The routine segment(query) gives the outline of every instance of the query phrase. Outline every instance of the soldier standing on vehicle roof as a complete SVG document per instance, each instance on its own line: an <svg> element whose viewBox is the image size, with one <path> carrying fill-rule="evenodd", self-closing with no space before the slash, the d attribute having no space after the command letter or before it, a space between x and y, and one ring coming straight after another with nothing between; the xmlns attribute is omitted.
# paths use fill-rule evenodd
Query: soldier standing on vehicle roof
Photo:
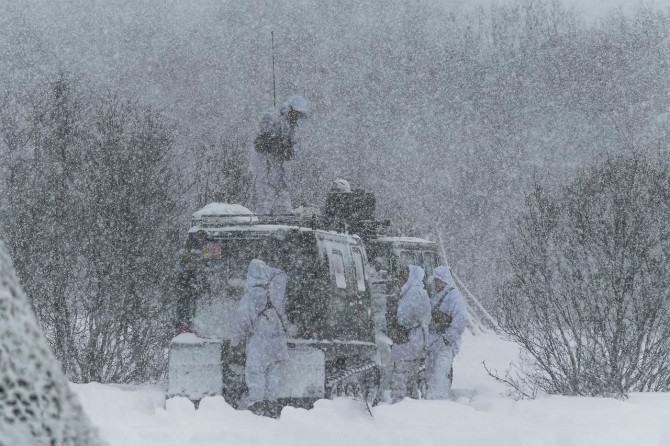
<svg viewBox="0 0 670 446"><path fill-rule="evenodd" d="M277 214L289 214L293 213L290 196L287 184L284 162L291 160L295 157L295 147L299 141L297 125L299 119L306 117L308 110L307 103L301 95L293 95L278 109L274 108L265 113L260 122L259 134L254 141L255 148L250 157L250 170L255 177L256 195L256 213L260 215L269 214L273 211Z"/></svg>
<svg viewBox="0 0 670 446"><path fill-rule="evenodd" d="M444 399L448 397L449 387L448 375L451 369L454 357L459 351L461 340L466 324L466 304L465 299L456 286L450 270L443 264L434 269L433 275L436 293L431 300L432 315L429 327L429 336L428 355L426 363L426 373L427 399Z"/></svg>
<svg viewBox="0 0 670 446"><path fill-rule="evenodd" d="M392 349L392 358L394 362L394 367L391 382L391 392L392 402L397 402L403 399L407 393L407 382L418 375L421 359L425 357L427 343L428 327L430 320L430 301L423 285L424 271L420 266L411 265L399 272L399 283L401 290L397 313L397 323L406 329L407 337L405 342L396 342Z"/></svg>
<svg viewBox="0 0 670 446"><path fill-rule="evenodd" d="M249 393L245 401L240 403L240 409L245 409L254 403L261 401L277 401L279 386L279 368L282 362L288 359L288 350L285 331L282 319L284 311L284 299L287 277L284 271L269 266L261 260L255 259L249 264L245 292L239 304L234 326L234 331L231 341L231 346L236 347L246 339L246 355L245 378Z"/></svg>

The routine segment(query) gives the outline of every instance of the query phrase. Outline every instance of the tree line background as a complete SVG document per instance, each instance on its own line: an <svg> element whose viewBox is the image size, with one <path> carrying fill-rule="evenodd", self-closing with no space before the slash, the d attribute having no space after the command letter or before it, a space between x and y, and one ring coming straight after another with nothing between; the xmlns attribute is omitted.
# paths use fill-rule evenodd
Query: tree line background
<svg viewBox="0 0 670 446"><path fill-rule="evenodd" d="M553 190L578 178L582 169L614 156L636 154L664 161L670 140L670 13L645 6L630 14L616 11L597 23L588 23L558 1L518 1L463 11L438 0L367 2L345 1L327 5L308 1L201 2L97 1L70 0L56 4L37 0L19 4L4 2L0 26L0 102L2 232L39 320L69 377L74 380L132 381L159 377L164 350L173 330L170 321L179 252L190 214L209 201L251 202L246 162L260 114L272 104L270 30L275 32L278 100L296 91L305 95L312 109L311 118L300 124L303 137L300 155L290 166L295 204L321 204L332 179L342 177L377 194L379 217L392 218L396 232L433 238L442 233L450 265L494 312L505 318L496 289L513 271L507 246L518 236L514 226L537 182Z"/></svg>

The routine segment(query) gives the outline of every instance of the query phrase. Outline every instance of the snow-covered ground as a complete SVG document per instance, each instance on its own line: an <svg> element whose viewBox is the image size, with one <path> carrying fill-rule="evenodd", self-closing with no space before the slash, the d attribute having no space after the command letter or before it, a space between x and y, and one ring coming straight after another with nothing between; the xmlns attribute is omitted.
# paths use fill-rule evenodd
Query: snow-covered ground
<svg viewBox="0 0 670 446"><path fill-rule="evenodd" d="M204 399L196 412L188 400L177 398L164 402L164 391L156 387L120 387L96 384L73 385L89 415L111 446L229 445L344 445L348 446L363 445L469 445L614 446L670 445L670 394L634 394L625 401L600 398L578 398L547 396L531 401L515 401L504 396L504 387L486 375L481 364L484 359L489 367L504 370L517 353L515 346L492 335L467 335L455 365L454 389L457 395L454 401L425 401L407 400L395 405L381 405L373 409L374 419L368 415L361 402L343 399L318 402L313 410L285 408L279 420L258 417L248 412L234 411L221 397Z"/></svg>

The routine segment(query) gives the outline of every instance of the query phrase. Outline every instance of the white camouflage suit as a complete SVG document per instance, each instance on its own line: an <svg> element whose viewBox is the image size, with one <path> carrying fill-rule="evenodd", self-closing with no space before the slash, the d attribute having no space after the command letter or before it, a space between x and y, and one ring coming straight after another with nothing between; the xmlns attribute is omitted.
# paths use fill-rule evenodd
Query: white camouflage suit
<svg viewBox="0 0 670 446"><path fill-rule="evenodd" d="M391 393L392 401L396 402L404 398L407 393L407 384L410 379L414 379L418 375L421 359L425 356L426 346L427 329L431 316L430 301L423 283L424 271L420 266L410 265L408 280L402 288L398 304L397 315L398 322L406 328L410 330L408 342L403 344L397 344L392 346L392 358L394 362L394 367L391 382Z"/></svg>
<svg viewBox="0 0 670 446"><path fill-rule="evenodd" d="M249 169L255 178L256 194L256 213L260 215L269 214L273 211L277 214L289 214L293 212L288 188L284 161L275 155L252 150ZM298 94L289 98L279 109L274 108L266 112L260 120L259 133L266 133L280 138L295 148L299 142L297 122L291 123L288 118L288 113L292 110L298 113L299 118L305 117L308 109L305 99Z"/></svg>
<svg viewBox="0 0 670 446"><path fill-rule="evenodd" d="M451 316L452 320L448 328L443 332L429 331L428 356L426 362L426 371L427 399L444 399L448 397L449 389L448 374L452 366L453 360L460 348L461 340L466 324L466 304L465 299L456 286L450 271L446 266L442 265L434 269L433 277L441 280L447 285L441 292L437 292L431 300L431 309L438 305L440 311Z"/></svg>
<svg viewBox="0 0 670 446"><path fill-rule="evenodd" d="M279 368L281 362L288 359L288 350L285 333L280 316L284 310L284 297L287 280L287 276L282 270L270 267L261 260L255 259L249 264L245 293L238 306L231 345L236 346L246 338L246 358L245 377L249 393L246 401L240 406L244 408L255 402L265 400L276 401L278 396Z"/></svg>

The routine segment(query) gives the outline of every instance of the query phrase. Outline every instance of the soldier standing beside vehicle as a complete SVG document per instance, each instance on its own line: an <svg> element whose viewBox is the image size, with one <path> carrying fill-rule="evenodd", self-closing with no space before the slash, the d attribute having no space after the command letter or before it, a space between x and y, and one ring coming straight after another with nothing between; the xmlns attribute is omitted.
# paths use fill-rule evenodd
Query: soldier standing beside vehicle
<svg viewBox="0 0 670 446"><path fill-rule="evenodd" d="M256 195L256 213L262 215L274 212L278 214L293 214L284 165L285 162L293 159L295 155L295 147L299 141L297 127L298 120L307 116L308 108L305 99L299 95L293 95L278 109L272 109L265 113L260 122L259 134L254 141L255 150L251 154L249 169L255 177Z"/></svg>
<svg viewBox="0 0 670 446"><path fill-rule="evenodd" d="M194 285L195 277L195 271L194 262L186 252L182 257L180 264L180 268L177 280L177 294L176 317L177 315L176 329L178 333L186 333L190 331L192 317L195 311Z"/></svg>
<svg viewBox="0 0 670 446"><path fill-rule="evenodd" d="M185 333L190 331L193 317L195 313L195 305L196 295L203 290L200 283L198 283L196 274L203 247L206 241L206 233L203 231L197 231L192 238L191 236L188 240L180 262L180 268L177 280L177 297L176 314L177 318L176 329L178 333Z"/></svg>
<svg viewBox="0 0 670 446"><path fill-rule="evenodd" d="M244 409L259 401L277 401L279 388L279 368L282 362L288 359L288 349L282 317L284 310L284 297L287 280L287 276L282 270L271 267L261 260L253 259L249 265L245 292L239 304L230 346L236 347L246 339L246 356L245 377L248 390L248 395L245 401L241 402L239 408Z"/></svg>
<svg viewBox="0 0 670 446"><path fill-rule="evenodd" d="M459 351L461 340L466 324L466 304L465 299L456 286L450 270L443 264L434 269L433 275L435 288L435 294L431 300L432 313L429 328L429 336L428 355L426 363L426 375L427 399L444 399L448 397L450 384L448 377L455 356Z"/></svg>
<svg viewBox="0 0 670 446"><path fill-rule="evenodd" d="M430 310L430 301L423 285L424 271L420 266L410 265L407 269L402 269L399 273L399 283L401 290L396 319L389 328L389 334L394 343L392 350L392 358L394 362L394 367L391 382L391 394L392 402L397 402L403 399L407 393L407 382L418 375L421 360L425 355L427 345L428 327L431 315Z"/></svg>

